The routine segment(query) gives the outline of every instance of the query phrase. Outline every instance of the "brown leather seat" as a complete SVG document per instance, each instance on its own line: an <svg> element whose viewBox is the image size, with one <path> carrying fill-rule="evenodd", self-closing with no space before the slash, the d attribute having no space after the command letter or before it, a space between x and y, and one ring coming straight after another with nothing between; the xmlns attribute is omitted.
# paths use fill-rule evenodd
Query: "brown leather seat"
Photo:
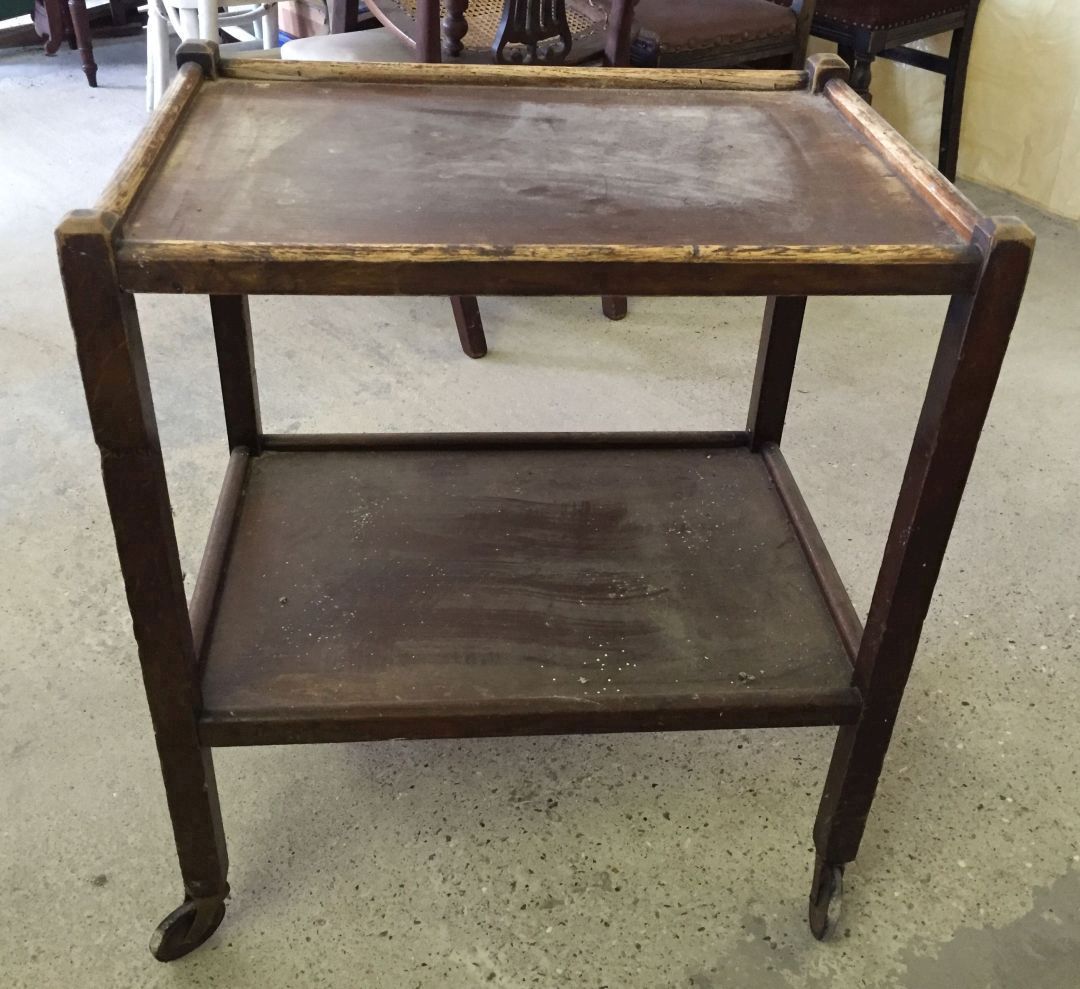
<svg viewBox="0 0 1080 989"><path fill-rule="evenodd" d="M852 66L851 86L866 99L870 98L872 63L878 58L885 58L945 75L945 84L939 157L939 168L948 179L955 180L967 70L979 0L817 0L812 27L813 34L838 45L839 54ZM948 57L912 47L913 42L945 32L953 33Z"/></svg>
<svg viewBox="0 0 1080 989"><path fill-rule="evenodd" d="M853 26L876 30L888 29L927 20L936 16L964 9L967 5L967 0L817 0L815 18Z"/></svg>
<svg viewBox="0 0 1080 989"><path fill-rule="evenodd" d="M799 39L799 19L790 6L792 0L639 0L633 17L639 32L631 53L631 63L643 65L719 67L749 63L761 58L788 56L801 64L805 53ZM590 8L608 12L612 0L570 0L579 9Z"/></svg>
<svg viewBox="0 0 1080 989"><path fill-rule="evenodd" d="M795 16L788 6L765 0L639 0L635 13L637 24L659 36L663 51L669 53L733 46L751 40L794 35L796 28Z"/></svg>

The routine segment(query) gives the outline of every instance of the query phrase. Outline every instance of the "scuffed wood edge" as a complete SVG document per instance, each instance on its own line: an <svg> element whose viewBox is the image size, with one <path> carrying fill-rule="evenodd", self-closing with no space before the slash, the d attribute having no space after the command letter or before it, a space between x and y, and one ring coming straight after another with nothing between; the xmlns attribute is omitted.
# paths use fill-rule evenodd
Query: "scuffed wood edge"
<svg viewBox="0 0 1080 989"><path fill-rule="evenodd" d="M844 60L834 53L819 53L809 57L806 62L806 69L809 79L808 86L810 93L817 94L822 93L830 79L837 78L847 83L850 75L850 68Z"/></svg>
<svg viewBox="0 0 1080 989"><path fill-rule="evenodd" d="M771 262L857 265L956 264L972 263L978 259L967 245L867 245L851 246L777 245L773 246L729 245L666 245L660 246L571 244L471 245L415 244L314 244L272 245L238 242L232 243L179 240L171 241L124 241L119 252L124 265L137 266L194 261L208 263L253 262L265 263L316 262L351 262L374 264L469 262L570 263L627 262L635 263L730 264Z"/></svg>
<svg viewBox="0 0 1080 989"><path fill-rule="evenodd" d="M122 223L155 165L176 133L203 81L203 71L195 63L187 63L180 68L161 102L99 198L96 209L101 212L115 215Z"/></svg>
<svg viewBox="0 0 1080 989"><path fill-rule="evenodd" d="M189 606L189 613L196 659L201 665L204 655L207 638L225 569L228 551L243 495L250 458L250 451L242 446L232 450L215 510Z"/></svg>
<svg viewBox="0 0 1080 989"><path fill-rule="evenodd" d="M219 74L226 79L256 81L331 81L387 84L459 85L556 88L702 90L776 92L806 90L809 78L807 72L800 70L730 70L584 68L557 66L450 65L446 64L315 62L260 59L222 58L219 64Z"/></svg>
<svg viewBox="0 0 1080 989"><path fill-rule="evenodd" d="M845 81L833 78L826 82L825 94L849 124L867 140L901 176L907 184L965 239L969 239L982 216L975 206L889 124L855 93Z"/></svg>

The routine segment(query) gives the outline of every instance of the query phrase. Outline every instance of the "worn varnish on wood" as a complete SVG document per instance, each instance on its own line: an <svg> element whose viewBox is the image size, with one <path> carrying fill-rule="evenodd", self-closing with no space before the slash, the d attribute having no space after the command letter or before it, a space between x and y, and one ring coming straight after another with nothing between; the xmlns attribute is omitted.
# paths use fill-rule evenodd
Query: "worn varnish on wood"
<svg viewBox="0 0 1080 989"><path fill-rule="evenodd" d="M849 660L764 464L746 449L670 448L434 449L266 453L251 463L205 661L203 735L214 743L456 734L464 718L480 733L516 733L835 722L858 713ZM325 727L316 737L307 726L314 719Z"/></svg>
<svg viewBox="0 0 1080 989"><path fill-rule="evenodd" d="M817 818L809 922L816 937L829 932L843 868L857 853L932 593L1022 295L1034 238L1018 220L985 218L847 88L842 61L816 56L803 72L546 70L217 61L213 49L196 44L168 96L94 211L71 214L57 230L62 272L168 797L186 898L155 932L154 956L175 959L206 941L224 917L228 864L213 772L211 746L418 737L827 724L841 725ZM263 431L247 294L768 294L746 428L726 432L538 435L283 435ZM832 293L952 295L864 630L780 448L808 295ZM184 586L133 292L206 293L218 356L230 459L190 607Z"/></svg>
<svg viewBox="0 0 1080 989"><path fill-rule="evenodd" d="M803 292L802 279L832 292L879 292L903 274L907 292L930 293L969 287L979 264L969 234L919 180L901 146L876 139L830 81L831 66L808 72L589 70L444 66L322 66L256 61L229 63L178 112L156 124L168 133L168 148L146 169L137 200L126 215L116 247L122 282L129 290L249 293L266 277L281 292L455 294L509 293L712 294ZM355 195L357 173L379 180L379 195ZM975 216L958 196L960 214Z"/></svg>

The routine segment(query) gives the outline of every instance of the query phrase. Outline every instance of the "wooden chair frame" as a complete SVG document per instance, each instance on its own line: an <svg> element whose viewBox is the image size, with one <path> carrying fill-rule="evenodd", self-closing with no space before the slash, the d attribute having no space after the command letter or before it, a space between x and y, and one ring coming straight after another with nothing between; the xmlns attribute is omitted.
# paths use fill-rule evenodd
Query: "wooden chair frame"
<svg viewBox="0 0 1080 989"><path fill-rule="evenodd" d="M872 62L879 57L910 65L943 75L945 82L939 144L938 168L951 182L956 179L967 72L980 0L968 0L966 7L925 20L884 30L847 26L818 17L811 26L814 35L837 43L840 56L852 67L851 85L867 102L871 101ZM953 32L948 57L910 47L912 42L947 32Z"/></svg>
<svg viewBox="0 0 1080 989"><path fill-rule="evenodd" d="M755 63L786 64L796 69L804 65L816 0L791 0L790 9L796 14L796 32L793 40L756 39L733 48L729 46L711 50L665 54L660 39L650 31L640 29L632 42L630 56L631 64L646 67L677 68L681 67L720 68L743 66Z"/></svg>

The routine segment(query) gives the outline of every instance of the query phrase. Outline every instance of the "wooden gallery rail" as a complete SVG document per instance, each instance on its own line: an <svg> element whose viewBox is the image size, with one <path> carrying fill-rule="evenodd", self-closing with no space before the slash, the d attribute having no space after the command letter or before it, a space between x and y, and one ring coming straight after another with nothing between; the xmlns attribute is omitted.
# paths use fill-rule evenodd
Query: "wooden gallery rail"
<svg viewBox="0 0 1080 989"><path fill-rule="evenodd" d="M815 56L804 71L604 70L220 61L213 46L186 45L174 85L94 210L69 213L58 229L60 262L161 762L184 888L184 903L158 927L151 948L162 961L182 956L212 935L226 910L227 858L211 756L212 746L467 736L824 725L840 725L817 820L809 922L819 938L829 929L844 866L855 859L927 609L1024 287L1034 237L1019 220L985 218L848 88L844 63ZM247 294L761 295L768 298L747 427L730 432L506 435L275 435L261 427ZM864 630L779 449L807 295L952 295ZM136 292L209 295L231 456L191 605L185 593L134 298ZM626 661L603 687L586 673L602 643ZM357 174L396 174L376 197L355 195Z"/></svg>

